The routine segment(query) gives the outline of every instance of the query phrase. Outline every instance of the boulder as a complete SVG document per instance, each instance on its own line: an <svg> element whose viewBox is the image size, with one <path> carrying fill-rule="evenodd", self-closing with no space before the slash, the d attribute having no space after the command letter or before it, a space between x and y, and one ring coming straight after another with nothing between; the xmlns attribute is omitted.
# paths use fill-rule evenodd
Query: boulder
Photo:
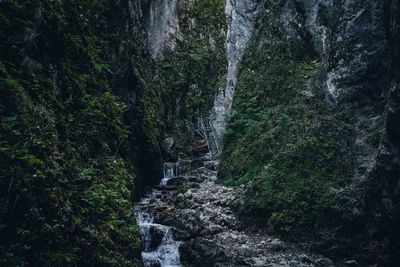
<svg viewBox="0 0 400 267"><path fill-rule="evenodd" d="M172 178L167 181L167 185L170 186L174 186L183 185L187 180L187 178L183 176L179 176Z"/></svg>
<svg viewBox="0 0 400 267"><path fill-rule="evenodd" d="M152 226L149 231L150 235L151 235L151 239L150 246L151 251L155 251L161 244L164 237L164 232L160 229L154 226Z"/></svg>

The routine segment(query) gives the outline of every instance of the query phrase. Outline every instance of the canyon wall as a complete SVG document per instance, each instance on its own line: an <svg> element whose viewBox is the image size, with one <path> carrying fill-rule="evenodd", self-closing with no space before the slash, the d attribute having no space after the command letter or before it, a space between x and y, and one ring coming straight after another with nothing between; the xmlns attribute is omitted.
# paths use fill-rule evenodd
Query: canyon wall
<svg viewBox="0 0 400 267"><path fill-rule="evenodd" d="M257 218L260 224L295 240L306 241L314 248L334 258L351 259L355 253L359 262L370 261L389 263L392 255L399 253L390 236L397 235L394 225L398 222L397 189L397 151L389 132L395 135L398 124L396 113L396 83L392 82L396 67L395 46L396 22L390 22L397 4L386 1L298 1L261 1L253 35L239 65L232 111L228 119L219 176L225 183L234 185L246 184L248 193L243 196L243 204L238 207L245 217ZM385 105L388 109L385 122Z"/></svg>

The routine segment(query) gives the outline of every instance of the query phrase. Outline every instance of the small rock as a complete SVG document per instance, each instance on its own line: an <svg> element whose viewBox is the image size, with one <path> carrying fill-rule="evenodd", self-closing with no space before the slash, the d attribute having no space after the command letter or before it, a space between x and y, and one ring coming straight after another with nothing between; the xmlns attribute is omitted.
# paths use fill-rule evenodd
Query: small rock
<svg viewBox="0 0 400 267"><path fill-rule="evenodd" d="M284 250L285 248L284 244L280 241L276 239L272 241L271 240L270 246L271 250L278 251Z"/></svg>
<svg viewBox="0 0 400 267"><path fill-rule="evenodd" d="M307 255L303 254L302 253L299 257L300 260L304 263L312 263L312 260Z"/></svg>
<svg viewBox="0 0 400 267"><path fill-rule="evenodd" d="M191 190L188 190L184 195L185 198L191 199L193 196L193 195Z"/></svg>
<svg viewBox="0 0 400 267"><path fill-rule="evenodd" d="M332 262L330 262L332 261L326 258L319 258L315 260L315 261L316 266L326 267L331 266L333 266Z"/></svg>
<svg viewBox="0 0 400 267"><path fill-rule="evenodd" d="M253 259L252 257L253 266L266 266L266 263L265 259L256 257L254 257Z"/></svg>
<svg viewBox="0 0 400 267"><path fill-rule="evenodd" d="M358 266L358 264L356 260L349 260L344 262L345 266Z"/></svg>
<svg viewBox="0 0 400 267"><path fill-rule="evenodd" d="M200 184L191 182L186 185L190 188L200 188Z"/></svg>

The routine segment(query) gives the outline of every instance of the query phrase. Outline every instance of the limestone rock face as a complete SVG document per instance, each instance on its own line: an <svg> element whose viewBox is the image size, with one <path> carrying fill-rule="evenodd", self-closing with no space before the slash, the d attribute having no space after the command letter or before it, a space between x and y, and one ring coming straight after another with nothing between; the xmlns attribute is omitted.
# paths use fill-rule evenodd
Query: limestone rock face
<svg viewBox="0 0 400 267"><path fill-rule="evenodd" d="M149 49L151 54L153 58L158 59L163 59L165 52L170 51L175 51L177 44L177 40L180 35L179 23L177 13L177 0L154 0L150 2L149 12L147 22L148 39Z"/></svg>
<svg viewBox="0 0 400 267"><path fill-rule="evenodd" d="M389 54L386 29L385 28L385 8L384 1L329 1L325 0L315 1L301 0L303 1L295 1L295 8L298 12L298 17L304 17L305 26L312 36L314 46L327 67L326 87L331 98L336 102L352 100L357 101L367 98L373 99L381 97L387 93L388 70Z"/></svg>
<svg viewBox="0 0 400 267"><path fill-rule="evenodd" d="M399 142L400 138L399 93L399 8L399 1L321 0L270 1L266 0L253 5L247 1L242 1L240 11L235 13L235 9L240 6L234 1L226 1L228 29L227 47L228 59L228 80L227 85L216 98L212 119L213 125L220 138L224 133L226 120L232 108L238 110L240 98L235 98L235 92L244 94L256 88L259 84L267 86L268 79L256 79L264 74L251 67L256 57L275 45L285 41L291 44L281 50L282 55L294 61L307 57L319 61L321 68L317 77L305 85L309 88L314 88L317 93L305 90L301 95L302 100L316 103L316 94L321 94L321 102L334 109L333 114L337 114L341 111L349 111L356 115L356 121L350 122L355 131L350 142L354 145L354 171L345 176L346 184L332 190L345 204L334 208L339 216L338 224L349 229L356 224L369 233L375 233L368 241L388 238L387 231L394 235L391 242L395 244L400 235L394 226L399 222L399 173ZM261 88L255 107L267 110L271 95L262 95ZM243 78L242 72L258 82L251 83ZM332 232L329 238L333 240L344 233ZM274 16L275 25L271 26L264 22ZM387 223L392 224L382 231L379 226ZM274 27L279 28L280 36L274 33ZM239 118L246 119L242 108ZM248 36L241 33L243 28L247 29ZM383 127L384 115L386 113L386 126ZM360 121L364 121L368 128L361 125ZM341 246L343 252L349 245ZM355 241L351 240L348 244L355 245ZM280 95L279 86L275 94ZM250 97L242 101L250 102ZM384 114L385 103L388 109ZM382 240L381 245L388 241ZM271 163L266 160L265 164Z"/></svg>
<svg viewBox="0 0 400 267"><path fill-rule="evenodd" d="M389 75L389 53L385 23L385 8L384 1L343 1L321 0L314 1L306 0L297 0L295 1L286 1L282 10L281 19L282 26L286 29L289 38L294 38L298 41L300 50L293 49L293 53L301 53L301 47L313 48L319 56L326 67L326 75L323 82L330 99L335 103L350 101L357 103L379 98L383 99L387 93ZM227 72L227 80L225 88L220 88L220 92L216 97L211 118L217 137L221 141L225 128L225 122L231 111L237 79L238 66L245 50L252 41L252 37L257 31L256 21L259 16L271 11L267 1L260 1L248 0L244 1L228 0L226 4L226 14L228 26L226 46L228 63ZM265 40L267 43L272 40Z"/></svg>
<svg viewBox="0 0 400 267"><path fill-rule="evenodd" d="M220 88L218 93L215 99L214 106L211 117L211 122L218 140L221 144L223 134L225 130L226 117L230 114L232 107L235 87L237 82L237 77L238 65L253 35L255 23L262 6L260 1L252 0L227 0L225 7L225 12L228 26L226 43L227 55L227 60L228 64L227 69L227 79L225 88Z"/></svg>

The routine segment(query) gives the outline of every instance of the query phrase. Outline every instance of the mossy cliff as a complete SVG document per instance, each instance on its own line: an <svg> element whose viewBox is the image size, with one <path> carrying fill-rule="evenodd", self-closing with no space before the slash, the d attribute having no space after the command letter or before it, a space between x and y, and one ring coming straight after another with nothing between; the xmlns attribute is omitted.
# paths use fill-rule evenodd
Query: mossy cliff
<svg viewBox="0 0 400 267"><path fill-rule="evenodd" d="M205 0L203 1L178 1L176 14L179 25L179 33L176 37L176 47L173 51L169 50L164 52L163 59L157 61L157 67L155 71L157 79L154 81L162 94L162 103L159 111L165 114L164 119L167 134L176 138L180 146L185 146L191 143L199 114L206 117L211 109L215 95L223 79L226 69L226 54L225 50L226 26L224 11L224 1L218 0Z"/></svg>
<svg viewBox="0 0 400 267"><path fill-rule="evenodd" d="M212 102L213 91L224 67L223 43L224 31L223 2L213 0L197 2L192 6L182 8L179 17L183 34L175 51L168 54L162 62L154 62L147 51L146 16L148 1L127 0L113 1L71 1L8 0L0 2L0 111L1 115L0 138L0 266L134 266L138 263L140 248L137 226L132 209L133 203L145 186L158 182L161 177L161 155L159 143L167 135L174 135L177 139L187 140L193 138L184 123L193 119L198 109L206 110Z"/></svg>
<svg viewBox="0 0 400 267"><path fill-rule="evenodd" d="M139 7L137 3L129 1L1 1L1 106L1 140L0 144L1 184L1 266L8 266L118 266L126 266L134 263L139 247L138 231L131 206L134 199L135 179L157 179L157 162L160 156L155 147L156 133L147 117L150 104L143 101L149 90L141 79L138 69L144 64L139 58L142 48L140 43L131 41L143 38L137 14ZM152 160L151 168L147 168L139 163Z"/></svg>
<svg viewBox="0 0 400 267"><path fill-rule="evenodd" d="M344 8L339 2L326 7L324 3L308 1L264 1L262 11L257 22L256 34L240 65L233 108L224 138L224 150L221 161L219 177L221 182L232 185L247 184L247 194L237 201L237 207L245 220L252 224L268 226L287 238L303 242L334 258L351 259L356 254L359 261L388 262L387 256L393 253L388 231L394 231L394 227L381 231L380 226L388 222L376 217L368 203L372 197L369 191L371 179L376 181L374 169L384 123L384 107L389 86L389 61L383 5L373 2L365 3L376 7L363 15L375 18L374 24L360 20L347 21L360 7L356 4ZM363 28L342 27L341 23L359 23ZM375 44L369 39L372 35L381 36L381 41ZM362 45L363 49L358 49L357 43ZM344 53L351 50L353 54ZM373 51L367 56L369 49Z"/></svg>

